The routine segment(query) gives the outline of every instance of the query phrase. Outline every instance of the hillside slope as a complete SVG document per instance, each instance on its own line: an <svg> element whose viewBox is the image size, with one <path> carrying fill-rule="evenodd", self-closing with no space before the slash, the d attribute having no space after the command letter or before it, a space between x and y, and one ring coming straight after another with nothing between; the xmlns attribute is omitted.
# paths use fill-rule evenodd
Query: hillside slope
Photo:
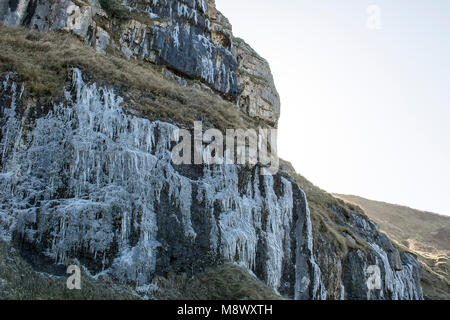
<svg viewBox="0 0 450 320"><path fill-rule="evenodd" d="M370 200L358 196L335 194L336 197L343 199L351 203L361 206L369 217L377 223L381 231L385 232L392 239L401 244L413 252L418 255L420 261L423 267L424 277L422 283L424 290L424 295L429 298L435 298L450 299L450 217L413 209L408 207Z"/></svg>

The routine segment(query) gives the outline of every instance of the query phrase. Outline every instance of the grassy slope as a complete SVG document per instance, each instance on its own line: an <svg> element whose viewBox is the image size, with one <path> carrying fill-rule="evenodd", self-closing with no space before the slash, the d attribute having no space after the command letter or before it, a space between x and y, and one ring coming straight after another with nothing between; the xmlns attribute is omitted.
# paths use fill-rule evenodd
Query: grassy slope
<svg viewBox="0 0 450 320"><path fill-rule="evenodd" d="M281 170L287 173L294 178L306 194L310 210L313 232L315 257L322 269L324 275L323 279L327 287L328 295L328 299L333 300L339 300L341 296L341 274L342 270L339 266L339 262L343 259L350 250L357 249L365 251L369 248L368 244L348 227L343 222L341 218L333 209L334 208L347 217L351 214L355 214L365 216L364 212L359 206L347 203L340 199L314 185L304 177L297 173L290 163L285 161L281 161ZM356 241L349 241L353 239Z"/></svg>
<svg viewBox="0 0 450 320"><path fill-rule="evenodd" d="M367 249L367 244L350 230L344 227L339 227L335 222L338 218L337 214L331 209L333 206L339 209L343 214L348 215L350 212L365 216L364 212L359 206L347 203L340 199L314 185L304 177L297 173L290 163L286 161L281 161L281 168L295 178L299 185L306 193L311 215L312 223L315 233L321 235L325 234L335 241L336 245L342 256L346 254L349 249ZM356 240L356 244L349 241L350 240L342 235L346 232Z"/></svg>
<svg viewBox="0 0 450 320"><path fill-rule="evenodd" d="M382 231L389 235L393 239L418 255L419 259L422 264L424 273L423 284L425 295L429 298L441 298L450 299L450 217L412 209L407 207L369 200L360 197L348 195L335 195L338 197L347 201L358 205L362 207L370 218L376 222Z"/></svg>

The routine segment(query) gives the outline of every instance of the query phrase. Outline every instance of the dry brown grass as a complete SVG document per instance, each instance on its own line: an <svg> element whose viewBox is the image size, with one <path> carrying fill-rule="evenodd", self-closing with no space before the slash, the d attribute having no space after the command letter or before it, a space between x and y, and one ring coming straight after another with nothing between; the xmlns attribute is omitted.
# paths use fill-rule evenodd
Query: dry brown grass
<svg viewBox="0 0 450 320"><path fill-rule="evenodd" d="M249 274L247 270L233 264L225 264L216 268L212 268L189 279L186 274L179 275L171 274L166 278L161 278L157 279L156 283L160 290L157 294L157 299L176 300L239 300L243 299L254 300L277 300L284 299L276 293L261 281Z"/></svg>
<svg viewBox="0 0 450 320"><path fill-rule="evenodd" d="M114 86L125 99L125 107L131 109L152 120L159 120L171 122L188 128L192 127L193 121L200 120L204 122L205 127L215 127L222 130L229 128L253 128L264 124L243 114L235 104L225 101L215 94L202 90L197 89L190 85L182 86L174 81L163 76L161 72L161 68L142 61L128 60L115 50L109 50L108 55L97 53L93 48L85 46L82 41L72 35L62 32L41 33L21 28L10 28L0 25L0 75L9 72L15 72L19 81L25 83L25 97L35 103L46 103L60 99L72 68L76 67L81 69L90 80ZM196 81L190 81L191 85Z"/></svg>
<svg viewBox="0 0 450 320"><path fill-rule="evenodd" d="M419 254L418 259L421 264L422 268L422 279L421 283L423 288L425 298L430 299L437 299L450 300L450 285L449 268L450 262L448 257L430 258L425 257Z"/></svg>
<svg viewBox="0 0 450 320"><path fill-rule="evenodd" d="M422 284L425 296L430 299L450 299L450 244L449 240L450 228L450 217L440 215L421 211L402 206L365 199L361 197L349 195L335 195L348 203L361 206L370 218L374 220L379 226L381 231L385 232L402 251L408 251L416 255L422 267L423 275Z"/></svg>

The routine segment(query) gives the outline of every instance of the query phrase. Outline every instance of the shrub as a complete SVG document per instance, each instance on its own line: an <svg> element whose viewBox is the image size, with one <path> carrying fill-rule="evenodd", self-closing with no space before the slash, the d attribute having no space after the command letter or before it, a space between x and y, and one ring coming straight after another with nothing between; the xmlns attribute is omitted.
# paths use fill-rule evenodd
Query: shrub
<svg viewBox="0 0 450 320"><path fill-rule="evenodd" d="M102 8L110 17L118 19L123 20L129 19L130 15L130 13L128 9L124 6L120 0L99 0L99 2Z"/></svg>

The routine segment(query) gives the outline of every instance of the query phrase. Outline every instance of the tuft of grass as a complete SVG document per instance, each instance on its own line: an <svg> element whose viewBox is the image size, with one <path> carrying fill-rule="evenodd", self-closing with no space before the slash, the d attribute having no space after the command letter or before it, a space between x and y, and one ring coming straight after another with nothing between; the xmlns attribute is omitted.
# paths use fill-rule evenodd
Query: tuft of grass
<svg viewBox="0 0 450 320"><path fill-rule="evenodd" d="M440 215L428 212L417 210L403 206L365 199L357 196L345 195L334 195L350 203L361 206L365 211L380 227L384 231L398 242L410 242L406 245L414 247L414 251L419 251L425 254L450 254L450 243L448 240L450 236L450 217Z"/></svg>
<svg viewBox="0 0 450 320"><path fill-rule="evenodd" d="M234 264L229 263L213 268L196 275L190 278L185 274L178 275L174 274L170 274L165 278L156 278L155 283L159 289L155 296L159 299L172 300L240 300L244 299L249 300L284 300L284 298L278 295L264 283L252 275L245 269Z"/></svg>

